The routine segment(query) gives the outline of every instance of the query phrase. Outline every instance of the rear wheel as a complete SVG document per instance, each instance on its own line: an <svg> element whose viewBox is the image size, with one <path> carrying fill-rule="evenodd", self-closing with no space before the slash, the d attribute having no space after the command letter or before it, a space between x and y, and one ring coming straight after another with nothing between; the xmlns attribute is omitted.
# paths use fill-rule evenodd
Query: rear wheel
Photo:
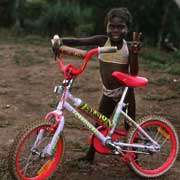
<svg viewBox="0 0 180 180"><path fill-rule="evenodd" d="M149 151L146 149L137 149L139 148L134 149L130 148L130 150L136 151L135 158L131 160L130 166L135 172L141 176L146 177L157 177L165 173L171 168L175 161L177 157L178 151L178 138L174 128L169 121L168 122L165 118L158 116L153 115L151 116L147 116L143 118L138 122L142 129L143 128L160 146L160 150L159 152L155 152ZM137 143L145 145L151 145L151 142L145 137L140 132L137 128L133 128L129 130L128 139L128 143L133 144L133 143ZM143 153L138 153L138 151L143 151Z"/></svg>
<svg viewBox="0 0 180 180"><path fill-rule="evenodd" d="M53 155L48 155L42 156L42 153L44 149L51 141L53 135L54 135L55 131L51 128L52 124L50 121L36 121L31 125L23 129L16 138L11 148L9 158L9 168L10 172L14 179L32 180L30 179L37 180L48 179L57 168L63 156L64 142L63 134L60 135L57 141L56 147L55 147ZM44 133L42 133L42 138L40 142L38 140L36 148L31 149L40 131Z"/></svg>

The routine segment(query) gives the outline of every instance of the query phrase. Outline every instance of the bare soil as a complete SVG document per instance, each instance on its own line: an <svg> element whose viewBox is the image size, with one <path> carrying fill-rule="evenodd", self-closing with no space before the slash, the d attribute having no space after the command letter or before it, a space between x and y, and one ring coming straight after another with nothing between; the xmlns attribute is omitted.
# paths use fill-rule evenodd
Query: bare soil
<svg viewBox="0 0 180 180"><path fill-rule="evenodd" d="M1 134L0 139L0 156L1 160L0 165L0 179L3 180L11 179L8 173L7 162L8 152L14 138L23 124L28 124L37 119L42 119L46 113L52 110L55 106L58 98L53 92L54 85L60 83L63 76L59 74L57 62L53 61L53 57L50 45L30 43L24 43L17 41L1 41L0 44L0 130ZM80 123L75 119L67 114L65 129L64 131L66 143L64 164L62 169L58 170L54 179L75 180L91 179L95 180L136 179L141 179L133 172L128 167L128 166L114 157L97 154L94 163L91 165L84 163L80 163L74 160L85 155L88 148L88 140L89 132L80 130ZM149 114L154 114L166 116L172 122L176 129L180 138L180 98L176 83L180 83L180 77L177 75L172 75L164 73L160 73L144 70L143 65L141 65L139 74L149 79L150 83L147 87L140 88L136 88L137 118ZM101 93L101 83L98 68L98 63L94 58L88 65L85 71L81 76L77 78L74 84L73 93L81 98L86 102L94 107L98 107L99 100ZM177 180L180 176L180 156L178 156L176 163L166 175L156 179ZM66 62L76 64L81 61L71 57L66 58ZM159 79L166 79L166 83L159 84Z"/></svg>

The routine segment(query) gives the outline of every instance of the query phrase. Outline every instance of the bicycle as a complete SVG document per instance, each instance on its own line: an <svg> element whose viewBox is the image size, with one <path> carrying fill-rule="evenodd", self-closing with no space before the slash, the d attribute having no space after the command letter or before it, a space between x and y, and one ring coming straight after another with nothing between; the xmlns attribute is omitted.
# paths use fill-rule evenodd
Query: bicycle
<svg viewBox="0 0 180 180"><path fill-rule="evenodd" d="M147 178L159 177L168 171L174 163L177 157L179 145L178 138L175 129L169 121L163 117L155 115L151 115L140 118L137 122L130 118L124 108L128 105L123 102L129 87L140 87L145 86L148 82L147 78L122 73L117 71L112 73L112 76L117 79L120 83L124 85L124 91L111 120L85 103L79 98L72 95L71 90L73 82L77 76L83 72L91 56L98 53L107 53L116 51L116 47L99 47L86 51L65 46L60 44L60 38L56 35L52 40L54 52L59 65L60 72L65 76L62 84L55 86L54 91L56 93L60 96L60 99L56 109L48 113L44 119L39 121L34 121L32 124L28 125L20 131L10 149L8 168L11 174L14 179L32 180L40 180L52 177L53 174L59 166L63 158L64 148L65 148L63 130L65 119L63 112L66 110L74 115L79 120L83 123L84 126L92 132L89 142L93 145L97 152L105 155L110 154L116 155L119 159L127 164L140 176ZM64 65L61 53L62 53L78 56L84 58L78 68L71 64ZM120 116L122 114L131 125L130 130L126 131L117 127ZM94 120L101 125L97 128L86 118L87 116ZM122 140L122 137L126 137L126 141Z"/></svg>

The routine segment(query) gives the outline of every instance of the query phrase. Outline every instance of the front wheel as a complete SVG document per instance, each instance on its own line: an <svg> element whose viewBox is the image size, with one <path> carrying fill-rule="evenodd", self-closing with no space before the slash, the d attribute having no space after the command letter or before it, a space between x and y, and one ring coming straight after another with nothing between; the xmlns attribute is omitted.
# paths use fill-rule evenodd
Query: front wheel
<svg viewBox="0 0 180 180"><path fill-rule="evenodd" d="M57 168L63 156L64 142L63 134L60 135L57 141L53 155L48 155L42 156L42 153L45 147L50 143L55 132L52 127L51 129L52 124L50 121L40 120L42 121L37 121L23 129L15 139L15 140L11 148L9 156L9 160L8 167L9 165L9 170L13 178L16 179L21 180L19 179L28 180L37 180L48 179ZM41 140L37 142L37 138L38 134L41 134L38 132L43 132L41 135ZM36 140L36 148L32 148L34 145Z"/></svg>
<svg viewBox="0 0 180 180"><path fill-rule="evenodd" d="M160 151L158 152L153 152L149 151L146 149L143 150L139 148L131 148L128 150L136 151L134 158L130 163L130 167L139 175L143 177L147 177L149 178L153 177L157 177L165 173L171 168L175 161L177 157L179 145L178 147L178 138L174 128L169 121L164 118L159 116L151 115L152 116L147 116L143 118L138 122L141 128L147 132L160 146ZM132 144L135 143L146 145L151 145L151 142L140 133L139 129L135 128L130 129L128 136L128 143ZM140 152L141 150L141 153L137 153Z"/></svg>

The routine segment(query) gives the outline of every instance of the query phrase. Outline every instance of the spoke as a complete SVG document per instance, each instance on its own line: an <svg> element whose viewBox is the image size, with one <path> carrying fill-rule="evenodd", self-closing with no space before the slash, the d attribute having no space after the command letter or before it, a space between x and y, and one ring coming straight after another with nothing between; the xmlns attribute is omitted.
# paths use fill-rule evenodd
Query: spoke
<svg viewBox="0 0 180 180"><path fill-rule="evenodd" d="M148 127L147 130L148 134L152 137L154 131L153 127ZM149 130L148 131L148 129L149 129Z"/></svg>
<svg viewBox="0 0 180 180"><path fill-rule="evenodd" d="M40 158L39 160L37 159L41 157L38 155L37 155L33 157L31 156L35 155L31 152L31 154L27 157L29 158L23 158L25 161L22 160L22 162L25 162L26 161L25 165L23 165L22 171L25 176L28 170L29 167L30 169L30 164L31 166L34 162L34 161L38 160L40 164ZM47 139L49 143L50 133L49 133L45 135L47 136L43 138L41 142L38 146L39 148L43 143L44 141L45 143ZM29 146L25 148L27 149L31 149L32 148L29 148L33 146ZM33 165L33 170L36 172L34 168L34 167ZM39 168L38 165L36 168L40 169Z"/></svg>
<svg viewBox="0 0 180 180"><path fill-rule="evenodd" d="M161 147L164 146L164 145L168 140L166 137L165 140L162 142Z"/></svg>
<svg viewBox="0 0 180 180"><path fill-rule="evenodd" d="M152 138L157 141L159 140L157 140L158 138L159 132L157 132L155 127L149 127L147 128L151 130L149 131L147 130L148 133L151 137Z"/></svg>
<svg viewBox="0 0 180 180"><path fill-rule="evenodd" d="M148 169L151 169L151 164L150 166L149 160L147 164L148 164Z"/></svg>
<svg viewBox="0 0 180 180"><path fill-rule="evenodd" d="M165 157L165 156L168 157L169 153L167 153L164 152L160 154Z"/></svg>
<svg viewBox="0 0 180 180"><path fill-rule="evenodd" d="M25 172L23 174L25 175L28 167L30 164L30 162L29 162L32 156L32 152L28 157L26 164L24 168L22 168L22 172Z"/></svg>
<svg viewBox="0 0 180 180"><path fill-rule="evenodd" d="M159 134L158 130L154 138L155 141L156 139L156 142Z"/></svg>
<svg viewBox="0 0 180 180"><path fill-rule="evenodd" d="M145 162L144 159L147 160L144 158L148 158L145 156L138 157L140 156L136 154L136 155L138 158L137 157L136 161L143 160L142 162Z"/></svg>
<svg viewBox="0 0 180 180"><path fill-rule="evenodd" d="M159 136L158 136L156 141L159 142L160 142L163 136L159 133Z"/></svg>

